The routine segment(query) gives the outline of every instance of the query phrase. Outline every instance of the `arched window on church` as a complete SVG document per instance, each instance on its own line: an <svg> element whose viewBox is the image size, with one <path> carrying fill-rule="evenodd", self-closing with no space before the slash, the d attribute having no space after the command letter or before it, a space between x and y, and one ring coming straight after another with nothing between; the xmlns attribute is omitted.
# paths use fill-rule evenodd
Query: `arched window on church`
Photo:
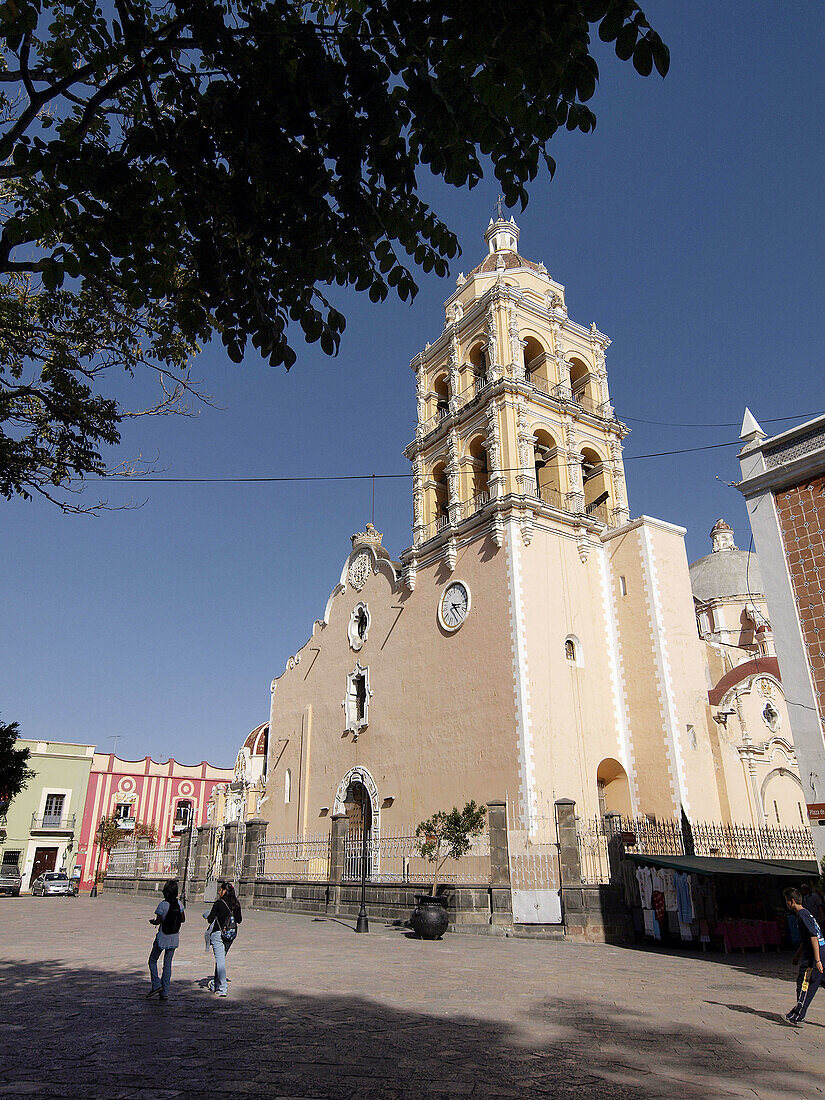
<svg viewBox="0 0 825 1100"><path fill-rule="evenodd" d="M486 348L483 343L478 343L471 350L469 354L468 359L472 373L475 392L479 392L488 383L488 360Z"/></svg>
<svg viewBox="0 0 825 1100"><path fill-rule="evenodd" d="M535 337L527 337L524 344L523 357L526 377L529 382L545 393L550 393L555 380L550 377L548 357L545 349Z"/></svg>
<svg viewBox="0 0 825 1100"><path fill-rule="evenodd" d="M589 448L583 448L581 455L582 478L584 489L584 501L586 514L605 523L609 523L610 515L610 496L609 473L600 456L593 450Z"/></svg>
<svg viewBox="0 0 825 1100"><path fill-rule="evenodd" d="M534 454L534 469L536 485L536 495L546 503L557 508L562 508L563 500L559 451L556 441L549 432L540 429L535 433Z"/></svg>
<svg viewBox="0 0 825 1100"><path fill-rule="evenodd" d="M488 463L484 437L479 436L472 440L469 447L469 457L471 465L470 472L471 483L470 488L471 511L475 511L489 501Z"/></svg>
<svg viewBox="0 0 825 1100"><path fill-rule="evenodd" d="M574 641L568 637L565 642L565 655L567 660L572 663L576 663L576 649Z"/></svg>
<svg viewBox="0 0 825 1100"><path fill-rule="evenodd" d="M291 801L291 770L287 769L285 773L284 782L284 800L285 804L289 804Z"/></svg>
<svg viewBox="0 0 825 1100"><path fill-rule="evenodd" d="M449 381L449 376L446 374L441 374L434 382L434 390L436 402L436 414L439 420L444 419L449 413L450 390Z"/></svg>
<svg viewBox="0 0 825 1100"><path fill-rule="evenodd" d="M448 484L446 470L446 464L442 461L434 466L431 477L431 483L427 491L428 503L428 523L430 524L432 533L439 530L449 522Z"/></svg>
<svg viewBox="0 0 825 1100"><path fill-rule="evenodd" d="M589 366L583 361L575 357L570 357L570 378L572 397L573 401L581 407L585 412L596 413L600 410L600 402L597 387L597 380L591 372Z"/></svg>

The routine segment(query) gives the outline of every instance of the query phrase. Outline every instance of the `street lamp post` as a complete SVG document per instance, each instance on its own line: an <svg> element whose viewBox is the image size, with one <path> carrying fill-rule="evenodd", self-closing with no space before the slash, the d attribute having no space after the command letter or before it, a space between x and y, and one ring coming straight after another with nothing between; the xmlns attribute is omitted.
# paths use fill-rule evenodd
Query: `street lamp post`
<svg viewBox="0 0 825 1100"><path fill-rule="evenodd" d="M366 909L365 898L367 863L367 823L365 809L366 789L362 784L362 844L361 867L361 893L360 908L355 929L356 933L369 933L369 923Z"/></svg>
<svg viewBox="0 0 825 1100"><path fill-rule="evenodd" d="M89 897L98 897L98 883L102 853L102 848L103 832L106 820L105 815L101 819L97 832L98 848L98 853L97 862L92 890Z"/></svg>

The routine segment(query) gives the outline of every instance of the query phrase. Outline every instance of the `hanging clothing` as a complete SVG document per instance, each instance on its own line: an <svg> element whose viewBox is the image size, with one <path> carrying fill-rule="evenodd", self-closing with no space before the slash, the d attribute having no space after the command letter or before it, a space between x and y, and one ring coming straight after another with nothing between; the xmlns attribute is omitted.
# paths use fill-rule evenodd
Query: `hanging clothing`
<svg viewBox="0 0 825 1100"><path fill-rule="evenodd" d="M652 882L651 869L647 867L637 867L636 874L642 907L646 909L652 909L652 897L653 887Z"/></svg>
<svg viewBox="0 0 825 1100"><path fill-rule="evenodd" d="M659 890L654 890L652 896L653 908L656 918L660 925L666 925L666 918L665 901L663 892Z"/></svg>
<svg viewBox="0 0 825 1100"><path fill-rule="evenodd" d="M663 869L664 887L665 907L668 912L677 912L677 899L675 881L675 873L671 868Z"/></svg>
<svg viewBox="0 0 825 1100"><path fill-rule="evenodd" d="M685 873L677 872L675 876L675 881L677 897L677 910L680 922L687 924L693 923L694 917L694 911L691 886L691 876Z"/></svg>

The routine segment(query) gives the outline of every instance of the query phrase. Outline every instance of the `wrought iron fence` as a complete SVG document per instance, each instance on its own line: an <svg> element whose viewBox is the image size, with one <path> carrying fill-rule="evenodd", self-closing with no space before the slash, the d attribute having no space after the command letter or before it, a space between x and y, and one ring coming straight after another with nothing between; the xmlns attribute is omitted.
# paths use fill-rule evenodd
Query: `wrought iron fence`
<svg viewBox="0 0 825 1100"><path fill-rule="evenodd" d="M611 836L617 832L622 851L654 856L691 855L714 858L774 860L797 859L815 859L815 848L810 830L806 828L757 827L749 824L680 821L673 819L652 821L645 818L610 817L577 820L582 877L590 873L596 881L608 881L607 845Z"/></svg>
<svg viewBox="0 0 825 1100"><path fill-rule="evenodd" d="M588 884L607 883L611 879L608 851L609 828L605 829L605 821L601 818L584 820L576 818L578 848L582 882Z"/></svg>
<svg viewBox="0 0 825 1100"><path fill-rule="evenodd" d="M162 847L156 847L148 849L141 873L150 877L155 876L174 876L178 871L179 843Z"/></svg>
<svg viewBox="0 0 825 1100"><path fill-rule="evenodd" d="M258 877L278 879L327 880L329 875L331 843L330 835L309 837L279 837L258 845L257 872Z"/></svg>
<svg viewBox="0 0 825 1100"><path fill-rule="evenodd" d="M137 872L137 857L138 851L136 845L118 846L110 851L106 868L107 874L126 877L134 877Z"/></svg>
<svg viewBox="0 0 825 1100"><path fill-rule="evenodd" d="M401 827L385 834L374 840L367 838L366 877L371 882L430 883L433 878L435 865L420 854L420 842L412 827ZM446 859L438 874L438 883L488 883L490 879L490 852L489 835L485 825L484 833L472 839L470 851L459 860ZM363 863L363 833L359 830L348 833L344 846L344 880L360 881Z"/></svg>

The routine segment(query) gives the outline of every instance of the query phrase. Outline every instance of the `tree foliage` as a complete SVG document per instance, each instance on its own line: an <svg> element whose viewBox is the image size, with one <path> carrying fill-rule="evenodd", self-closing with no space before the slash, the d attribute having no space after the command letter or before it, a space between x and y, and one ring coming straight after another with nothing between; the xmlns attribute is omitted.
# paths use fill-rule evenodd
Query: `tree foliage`
<svg viewBox="0 0 825 1100"><path fill-rule="evenodd" d="M24 789L36 773L28 767L30 751L27 747L16 747L16 741L19 735L19 726L17 722L7 723L0 722L0 815L5 814L14 798Z"/></svg>
<svg viewBox="0 0 825 1100"><path fill-rule="evenodd" d="M480 835L484 828L486 808L477 804L471 799L460 812L456 806L449 812L439 811L427 820L418 824L414 835L419 838L419 851L424 858L434 864L432 894L435 895L440 870L447 859L459 859L469 852L472 844L472 838Z"/></svg>
<svg viewBox="0 0 825 1100"><path fill-rule="evenodd" d="M417 174L423 166L451 185L475 187L490 164L508 205L527 204L528 188L542 166L554 171L547 144L560 127L589 133L596 121L589 106L599 73L591 51L592 28L641 74L668 71L668 52L634 0L233 0L5 0L0 6L4 66L0 74L1 277L7 279L3 308L18 315L25 337L2 358L0 420L18 425L4 441L0 461L13 464L0 483L5 496L35 487L43 471L53 472L52 484L99 469L99 447L117 440L118 408L89 385L89 342L73 343L74 325L87 334L95 299L103 313L104 353L130 370L135 339L163 370L176 370L202 339L217 331L233 361L241 361L248 342L273 364L294 364L293 325L330 355L337 351L345 319L330 301L329 286L352 286L379 303L393 290L404 301L416 294L415 269L443 275L459 248L455 236L417 194ZM17 374L21 358L41 384L24 393Z"/></svg>

